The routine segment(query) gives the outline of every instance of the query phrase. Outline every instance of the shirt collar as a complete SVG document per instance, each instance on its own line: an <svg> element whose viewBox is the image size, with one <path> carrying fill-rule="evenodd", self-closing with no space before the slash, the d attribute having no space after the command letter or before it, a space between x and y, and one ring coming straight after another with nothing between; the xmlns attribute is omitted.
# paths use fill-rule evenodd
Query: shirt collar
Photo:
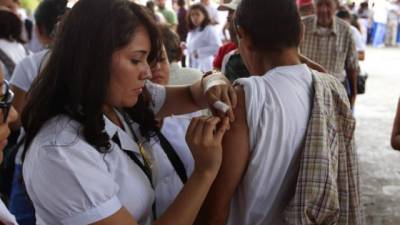
<svg viewBox="0 0 400 225"><path fill-rule="evenodd" d="M331 34L336 35L338 34L338 29L337 22L336 18L333 18L332 27L330 29ZM314 16L313 27L313 33L316 34L320 34L320 32L318 28L319 28L317 22L317 16Z"/></svg>
<svg viewBox="0 0 400 225"><path fill-rule="evenodd" d="M105 130L106 132L109 136L111 139L114 135L118 135L118 137L120 141L122 150L126 150L135 152L136 153L140 154L140 152L138 144L134 141L133 134L129 134L131 133L127 123L125 122L119 113L117 113L121 120L123 124L125 131L116 125L104 115L103 117L105 122Z"/></svg>

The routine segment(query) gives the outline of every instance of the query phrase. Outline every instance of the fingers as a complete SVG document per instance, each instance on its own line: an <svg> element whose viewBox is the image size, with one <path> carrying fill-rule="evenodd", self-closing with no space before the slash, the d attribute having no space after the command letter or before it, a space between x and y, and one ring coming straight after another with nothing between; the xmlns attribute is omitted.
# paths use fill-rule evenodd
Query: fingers
<svg viewBox="0 0 400 225"><path fill-rule="evenodd" d="M215 137L219 143L220 142L221 142L224 135L227 130L229 130L230 126L229 119L230 118L226 117L222 120L220 127L218 129L215 133Z"/></svg>
<svg viewBox="0 0 400 225"><path fill-rule="evenodd" d="M214 136L214 132L216 129L217 124L221 121L221 119L217 117L209 117L206 122L204 126L203 135L203 137L207 140L212 140L213 136Z"/></svg>
<svg viewBox="0 0 400 225"><path fill-rule="evenodd" d="M189 143L190 143L193 137L193 133L196 128L198 121L199 123L199 119L200 118L196 117L192 119L188 127L186 135L186 142Z"/></svg>
<svg viewBox="0 0 400 225"><path fill-rule="evenodd" d="M229 97L231 101L232 105L231 104L232 108L236 108L237 104L237 97L236 92L233 86L232 86L230 87L229 88Z"/></svg>
<svg viewBox="0 0 400 225"><path fill-rule="evenodd" d="M228 90L223 92L222 97L223 102L224 102L230 106L230 108L228 112L227 111L227 115L232 123L234 120L233 106L231 105L233 105L230 97L229 91L231 87L229 87Z"/></svg>

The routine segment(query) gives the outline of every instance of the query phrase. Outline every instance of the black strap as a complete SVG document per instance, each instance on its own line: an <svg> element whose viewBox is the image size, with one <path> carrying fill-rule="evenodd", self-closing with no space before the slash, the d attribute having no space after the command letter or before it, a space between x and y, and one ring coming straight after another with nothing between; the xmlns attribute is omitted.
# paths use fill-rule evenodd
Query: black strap
<svg viewBox="0 0 400 225"><path fill-rule="evenodd" d="M121 143L117 134L117 133L112 137L112 141L120 147L120 149L124 151L129 157L130 158L140 167L145 174L149 180L154 189L152 179L152 174L149 168L146 167L138 158L134 152L126 150L123 149Z"/></svg>
<svg viewBox="0 0 400 225"><path fill-rule="evenodd" d="M181 180L183 184L185 184L188 178L187 177L186 171L184 165L182 161L178 155L175 150L166 138L161 132L162 131L157 130L156 133L160 141L162 148L166 154L174 168Z"/></svg>
<svg viewBox="0 0 400 225"><path fill-rule="evenodd" d="M14 70L16 65L15 64L13 60L1 49L0 50L0 61L2 61L5 66L7 70L10 75L11 76Z"/></svg>
<svg viewBox="0 0 400 225"><path fill-rule="evenodd" d="M117 133L110 139L121 148L120 149L124 151L128 156L130 158L140 167L145 174L149 180L152 187L154 190L154 187L152 179L152 174L150 168L148 168L139 160L134 152L125 150L123 149ZM153 202L152 207L152 214L154 221L156 218L156 207L155 202Z"/></svg>
<svg viewBox="0 0 400 225"><path fill-rule="evenodd" d="M188 178L187 177L186 171L184 165L182 161L179 157L175 150L169 142L162 133L158 130L157 129L156 134L160 141L161 146L163 150L166 154L167 156L174 168L181 180L183 184L185 184ZM124 120L126 121L131 132L136 142L138 142L138 138L135 133L132 126L133 121L131 119L127 113L123 111L119 111L123 116Z"/></svg>

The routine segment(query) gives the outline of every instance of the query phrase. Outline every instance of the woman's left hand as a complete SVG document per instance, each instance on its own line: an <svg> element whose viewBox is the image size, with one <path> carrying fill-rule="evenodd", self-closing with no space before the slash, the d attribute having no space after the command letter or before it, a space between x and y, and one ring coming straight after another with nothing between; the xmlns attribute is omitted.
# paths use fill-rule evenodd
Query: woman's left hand
<svg viewBox="0 0 400 225"><path fill-rule="evenodd" d="M235 121L234 120L234 115L233 110L237 104L237 98L236 93L233 88L233 87L223 74L219 73L215 73L204 78L202 84L205 91L205 96L210 109L212 111L213 115L217 116L221 118L228 116L231 122ZM226 104L229 108L227 112L225 112L215 107L221 106L221 102L222 103ZM212 84L214 81L214 85Z"/></svg>

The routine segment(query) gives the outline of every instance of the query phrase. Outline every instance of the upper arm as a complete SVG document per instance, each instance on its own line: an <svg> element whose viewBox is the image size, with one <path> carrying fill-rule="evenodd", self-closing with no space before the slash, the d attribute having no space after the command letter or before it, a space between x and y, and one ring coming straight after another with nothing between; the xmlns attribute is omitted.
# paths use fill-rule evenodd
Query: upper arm
<svg viewBox="0 0 400 225"><path fill-rule="evenodd" d="M238 99L238 104L234 111L235 115L235 121L232 123L229 131L227 131L223 139L223 161L219 173L212 186L202 209L202 212L200 216L202 220L207 221L202 224L225 224L228 217L230 206L230 202L246 170L250 153L249 132L246 117L245 97L242 87L237 87L235 88Z"/></svg>
<svg viewBox="0 0 400 225"><path fill-rule="evenodd" d="M108 167L103 159L103 155L96 153L92 147L86 144L73 144L69 146L41 146L34 158L28 158L29 162L24 167L24 179L27 190L35 206L36 213L45 217L47 215L52 217L66 225L73 224L87 224L104 219L118 211L122 206L119 198L117 194L120 188L112 176L108 171Z"/></svg>
<svg viewBox="0 0 400 225"><path fill-rule="evenodd" d="M400 134L400 98L397 106L397 110L393 126L392 134L391 139L391 143L392 147L396 149L400 149L400 144L399 142L400 138L398 137Z"/></svg>

